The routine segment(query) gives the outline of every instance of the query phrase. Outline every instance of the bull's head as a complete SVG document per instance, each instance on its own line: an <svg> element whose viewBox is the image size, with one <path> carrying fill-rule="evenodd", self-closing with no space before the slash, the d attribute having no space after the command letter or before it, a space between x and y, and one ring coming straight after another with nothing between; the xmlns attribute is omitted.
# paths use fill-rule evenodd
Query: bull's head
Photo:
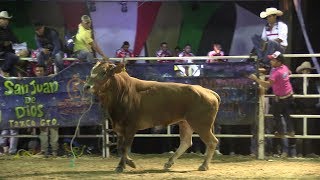
<svg viewBox="0 0 320 180"><path fill-rule="evenodd" d="M95 89L99 88L99 86L106 82L116 74L122 72L124 69L124 64L121 63L117 65L111 63L105 62L97 62L95 66L92 69L90 73L90 76L88 77L84 86L84 90L87 91L94 93L95 91Z"/></svg>

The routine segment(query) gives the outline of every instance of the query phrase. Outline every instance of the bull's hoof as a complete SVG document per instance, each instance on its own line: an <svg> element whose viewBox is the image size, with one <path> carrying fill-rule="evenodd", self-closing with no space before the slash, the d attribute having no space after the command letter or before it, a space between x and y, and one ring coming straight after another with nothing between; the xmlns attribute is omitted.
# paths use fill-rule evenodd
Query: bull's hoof
<svg viewBox="0 0 320 180"><path fill-rule="evenodd" d="M126 164L133 168L136 168L136 166L133 160L128 160L127 159Z"/></svg>
<svg viewBox="0 0 320 180"><path fill-rule="evenodd" d="M207 171L209 169L208 166L202 165L197 169L200 171Z"/></svg>
<svg viewBox="0 0 320 180"><path fill-rule="evenodd" d="M168 162L164 164L164 169L167 170L171 168L174 163L172 162Z"/></svg>
<svg viewBox="0 0 320 180"><path fill-rule="evenodd" d="M115 172L120 173L121 173L125 170L124 169L123 167L117 167L115 170Z"/></svg>

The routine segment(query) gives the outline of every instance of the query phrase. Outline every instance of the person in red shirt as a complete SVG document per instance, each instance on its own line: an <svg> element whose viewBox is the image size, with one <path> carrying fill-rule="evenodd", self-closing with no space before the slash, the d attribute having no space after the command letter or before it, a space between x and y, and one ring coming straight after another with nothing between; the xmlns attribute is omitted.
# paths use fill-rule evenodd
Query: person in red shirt
<svg viewBox="0 0 320 180"><path fill-rule="evenodd" d="M135 55L134 55L132 50L128 48L130 47L130 45L128 41L124 41L120 49L116 50L116 58L122 58L135 57ZM136 61L130 60L129 63L133 63Z"/></svg>
<svg viewBox="0 0 320 180"><path fill-rule="evenodd" d="M130 57L134 57L133 51L130 48L129 50L130 45L128 41L124 41L122 46L121 47L121 48L116 51L116 57L119 58Z"/></svg>

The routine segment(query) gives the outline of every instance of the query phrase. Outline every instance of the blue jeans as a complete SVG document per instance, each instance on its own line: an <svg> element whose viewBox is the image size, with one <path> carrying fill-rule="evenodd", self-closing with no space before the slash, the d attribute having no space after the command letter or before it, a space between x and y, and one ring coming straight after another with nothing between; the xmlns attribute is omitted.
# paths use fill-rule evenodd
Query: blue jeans
<svg viewBox="0 0 320 180"><path fill-rule="evenodd" d="M85 50L81 50L76 52L75 51L76 59L77 57L80 61L84 62L88 62L92 63L95 62L94 56L92 52L84 51Z"/></svg>
<svg viewBox="0 0 320 180"><path fill-rule="evenodd" d="M288 138L265 138L266 146L266 152L270 154L271 153L278 153L277 150L277 145L280 145L280 151L289 154L290 148L289 150L290 146L288 144ZM265 130L267 134L270 134L274 133L276 127L273 126L276 124L278 123L274 121L276 120L275 119L271 120L272 119L269 119L265 121L267 121ZM282 132L286 132L286 123L284 119L285 118L280 118L281 130Z"/></svg>
<svg viewBox="0 0 320 180"><path fill-rule="evenodd" d="M15 154L17 150L18 140L18 138L16 137L0 137L0 146L3 147L9 146L9 153L11 154ZM8 130L3 130L1 131L1 135L18 135L18 130L12 129Z"/></svg>
<svg viewBox="0 0 320 180"><path fill-rule="evenodd" d="M61 51L60 51L56 54L55 55L49 54L45 54L41 51L37 56L37 60L39 65L44 66L46 65L45 62L46 61L51 57L54 59L55 64L58 69L58 72L62 70L63 70L64 67L63 62L64 53Z"/></svg>
<svg viewBox="0 0 320 180"><path fill-rule="evenodd" d="M0 57L4 59L4 62L1 68L2 70L3 71L10 74L10 76L15 76L15 66L19 60L19 57L18 56L11 52L4 52Z"/></svg>
<svg viewBox="0 0 320 180"><path fill-rule="evenodd" d="M267 42L266 49L264 50L261 49L261 45L264 41L260 38L262 37L256 34L252 37L252 41L254 46L254 48L259 60L261 60L263 64L265 64L269 65L270 64L269 60L270 61L267 57L268 55L272 54L276 51L280 51L282 53L286 52L285 51L285 47L280 45L280 43L276 41L272 40L268 40Z"/></svg>
<svg viewBox="0 0 320 180"><path fill-rule="evenodd" d="M279 134L283 134L286 132L294 132L294 125L290 116L291 111L293 102L293 98L291 95L290 97L283 99L274 99L272 106L273 108L273 114L276 125L276 132L277 130ZM282 115L286 123L286 130L284 127L283 123L281 123L281 115Z"/></svg>

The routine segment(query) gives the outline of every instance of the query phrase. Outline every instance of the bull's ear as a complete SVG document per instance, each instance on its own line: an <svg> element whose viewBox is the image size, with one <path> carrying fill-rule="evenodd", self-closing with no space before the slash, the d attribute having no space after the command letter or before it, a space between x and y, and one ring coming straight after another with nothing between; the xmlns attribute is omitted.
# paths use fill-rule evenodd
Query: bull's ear
<svg viewBox="0 0 320 180"><path fill-rule="evenodd" d="M120 73L124 71L125 71L125 64L124 63L120 63L115 67L115 71L113 72L118 73Z"/></svg>

